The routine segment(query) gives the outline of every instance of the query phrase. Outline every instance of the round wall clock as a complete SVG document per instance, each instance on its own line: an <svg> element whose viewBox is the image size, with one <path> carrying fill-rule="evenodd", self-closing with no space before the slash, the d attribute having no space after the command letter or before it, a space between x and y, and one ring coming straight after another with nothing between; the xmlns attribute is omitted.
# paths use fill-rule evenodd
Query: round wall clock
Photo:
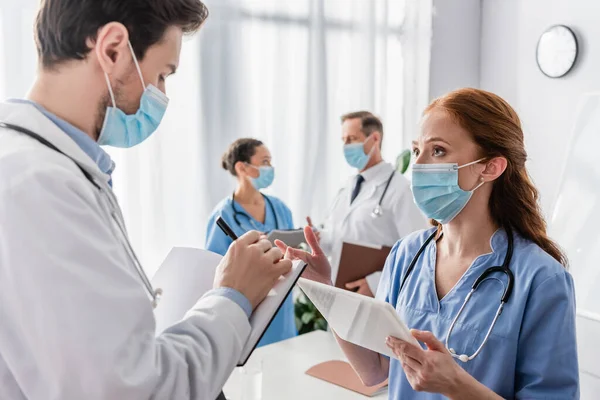
<svg viewBox="0 0 600 400"><path fill-rule="evenodd" d="M537 45L536 55L537 63L541 71L547 76L553 78L558 78L567 74L573 67L577 59L578 53L578 44L577 39L573 31L565 25L556 25L547 29L541 36Z"/></svg>

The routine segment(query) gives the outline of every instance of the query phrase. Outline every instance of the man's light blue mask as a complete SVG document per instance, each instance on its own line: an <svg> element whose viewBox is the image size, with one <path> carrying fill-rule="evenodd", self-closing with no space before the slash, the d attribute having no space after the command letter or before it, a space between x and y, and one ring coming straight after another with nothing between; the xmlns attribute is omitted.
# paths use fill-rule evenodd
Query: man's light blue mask
<svg viewBox="0 0 600 400"><path fill-rule="evenodd" d="M370 139L368 138L362 143L356 143L348 144L344 145L344 155L347 162L350 166L355 168L359 170L359 171L364 169L368 163L373 151L375 149L374 145L368 155L365 150L365 143Z"/></svg>
<svg viewBox="0 0 600 400"><path fill-rule="evenodd" d="M417 205L427 218L433 219L442 224L446 224L456 217L464 208L467 204L475 190L482 186L485 182L483 181L471 191L465 191L461 189L458 183L458 169L481 162L482 159L476 161L460 166L456 163L452 164L413 164L412 169L412 180L411 184L414 200Z"/></svg>
<svg viewBox="0 0 600 400"><path fill-rule="evenodd" d="M138 145L148 138L158 127L165 113L169 101L168 97L157 88L151 84L146 86L136 57L130 42L129 47L144 90L140 100L140 106L138 110L135 114L131 115L126 114L116 106L115 97L107 73L105 76L113 106L107 108L105 117L98 141L99 145L105 145L122 148L129 148Z"/></svg>

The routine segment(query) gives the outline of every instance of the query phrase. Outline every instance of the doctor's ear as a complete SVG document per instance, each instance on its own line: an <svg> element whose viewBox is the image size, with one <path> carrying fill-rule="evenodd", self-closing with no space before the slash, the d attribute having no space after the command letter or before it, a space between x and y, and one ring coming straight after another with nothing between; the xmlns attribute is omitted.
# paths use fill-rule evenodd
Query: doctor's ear
<svg viewBox="0 0 600 400"><path fill-rule="evenodd" d="M380 132L376 131L375 131L371 133L367 138L371 145L378 146L376 147L381 148L381 141L382 137Z"/></svg>
<svg viewBox="0 0 600 400"><path fill-rule="evenodd" d="M507 159L504 157L494 157L485 162L485 169L481 172L482 177L485 182L490 182L495 180L503 174L507 167Z"/></svg>
<svg viewBox="0 0 600 400"><path fill-rule="evenodd" d="M121 75L119 71L126 71L130 68L132 58L128 43L129 39L128 30L123 24L116 22L112 22L105 25L99 29L96 40L88 39L87 43L89 47L93 48L93 52L98 60L101 67L104 72L110 75L114 74Z"/></svg>

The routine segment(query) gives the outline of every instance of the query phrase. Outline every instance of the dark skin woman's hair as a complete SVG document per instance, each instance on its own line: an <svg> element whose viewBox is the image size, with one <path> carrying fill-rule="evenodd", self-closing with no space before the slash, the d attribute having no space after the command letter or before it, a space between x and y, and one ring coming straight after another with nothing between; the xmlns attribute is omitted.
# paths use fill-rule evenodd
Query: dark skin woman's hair
<svg viewBox="0 0 600 400"><path fill-rule="evenodd" d="M564 266L568 265L567 258L558 245L548 237L544 218L538 202L539 194L528 173L525 164L527 159L521 122L515 110L504 100L495 94L478 89L464 88L449 93L433 101L424 111L425 115L435 109L445 110L457 123L470 133L471 137L479 147L483 158L505 157L507 161L507 167L503 174L494 182L489 204L490 211L495 223L504 228L509 228L517 232L523 237L535 243ZM434 220L434 225L438 225Z"/></svg>
<svg viewBox="0 0 600 400"><path fill-rule="evenodd" d="M241 138L232 143L222 157L222 168L230 172L234 176L238 176L235 167L236 163L239 162L250 163L251 159L255 154L257 148L263 145L262 141L250 138Z"/></svg>

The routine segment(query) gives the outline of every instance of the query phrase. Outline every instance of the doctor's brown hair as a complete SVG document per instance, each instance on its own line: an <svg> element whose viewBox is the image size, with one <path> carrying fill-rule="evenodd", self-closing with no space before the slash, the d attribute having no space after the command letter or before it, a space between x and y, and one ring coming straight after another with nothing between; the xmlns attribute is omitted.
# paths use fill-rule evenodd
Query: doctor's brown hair
<svg viewBox="0 0 600 400"><path fill-rule="evenodd" d="M525 238L535 243L564 266L568 264L567 258L556 243L548 237L545 222L538 202L539 194L530 177L525 166L527 155L524 145L524 137L520 120L514 109L502 98L492 93L478 89L464 88L449 93L433 101L424 111L424 115L435 109L443 109L462 127L469 132L481 151L483 158L505 157L507 161L507 167L504 173L494 182L489 202L491 216L500 227L509 227ZM434 220L434 225L438 225Z"/></svg>
<svg viewBox="0 0 600 400"><path fill-rule="evenodd" d="M196 32L209 15L205 5L199 0L41 0L35 23L35 38L39 59L44 69L52 69L69 60L84 60L91 49L87 45L87 39L95 40L99 29L110 22L119 22L127 28L131 44L138 59L142 60L148 48L160 42L167 28L174 26L181 28L185 35Z"/></svg>

